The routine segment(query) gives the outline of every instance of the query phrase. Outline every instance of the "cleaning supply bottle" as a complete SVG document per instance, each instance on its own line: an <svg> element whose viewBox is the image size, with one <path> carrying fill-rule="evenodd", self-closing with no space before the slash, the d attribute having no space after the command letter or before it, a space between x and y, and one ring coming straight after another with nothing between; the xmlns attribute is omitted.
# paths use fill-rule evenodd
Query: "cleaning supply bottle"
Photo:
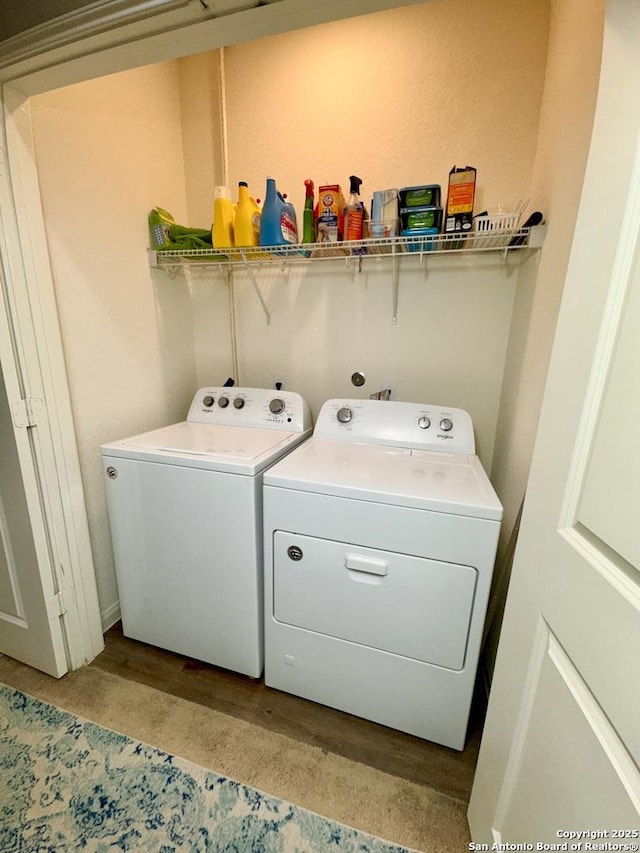
<svg viewBox="0 0 640 853"><path fill-rule="evenodd" d="M299 239L296 214L294 205L287 201L287 194L283 193L284 206L283 210L283 214L281 218L281 225L283 236L285 236L287 242L297 243Z"/></svg>
<svg viewBox="0 0 640 853"><path fill-rule="evenodd" d="M304 181L305 189L305 201L303 213L303 234L302 243L312 243L316 242L316 227L314 207L314 184L312 180L308 179Z"/></svg>
<svg viewBox="0 0 640 853"><path fill-rule="evenodd" d="M233 228L235 215L236 206L232 200L229 188L225 186L219 186L215 188L213 214L212 240L214 248L228 248L234 246L234 232Z"/></svg>
<svg viewBox="0 0 640 853"><path fill-rule="evenodd" d="M260 224L260 246L268 246L287 245L296 243L298 239L297 224L295 210L292 204L285 201L284 197L276 188L275 179L268 177L266 181L266 194Z"/></svg>
<svg viewBox="0 0 640 853"><path fill-rule="evenodd" d="M235 213L234 226L234 242L236 247L259 246L261 212L260 208L255 200L249 194L247 182L240 181L238 185L238 200Z"/></svg>
<svg viewBox="0 0 640 853"><path fill-rule="evenodd" d="M363 239L365 210L359 196L359 191L362 181L359 177L352 175L350 178L350 193L344 213L344 240L359 240Z"/></svg>

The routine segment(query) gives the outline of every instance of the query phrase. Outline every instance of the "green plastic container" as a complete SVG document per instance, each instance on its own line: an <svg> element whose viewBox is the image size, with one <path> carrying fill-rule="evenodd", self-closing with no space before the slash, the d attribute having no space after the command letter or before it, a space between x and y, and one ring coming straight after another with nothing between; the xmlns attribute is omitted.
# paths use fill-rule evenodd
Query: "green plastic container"
<svg viewBox="0 0 640 853"><path fill-rule="evenodd" d="M405 187L399 190L399 203L401 208L408 208L430 206L439 206L441 203L441 185L433 184L409 187Z"/></svg>
<svg viewBox="0 0 640 853"><path fill-rule="evenodd" d="M442 208L437 206L430 206L426 207L404 208L400 210L401 220L403 230L408 230L430 228L435 228L440 229L442 222Z"/></svg>

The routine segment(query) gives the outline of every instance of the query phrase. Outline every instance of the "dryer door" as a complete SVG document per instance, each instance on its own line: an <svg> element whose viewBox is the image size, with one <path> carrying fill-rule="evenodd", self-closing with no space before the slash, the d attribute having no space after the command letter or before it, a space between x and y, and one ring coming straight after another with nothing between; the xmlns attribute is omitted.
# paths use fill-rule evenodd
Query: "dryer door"
<svg viewBox="0 0 640 853"><path fill-rule="evenodd" d="M273 606L275 620L289 625L455 670L464 669L467 640L473 605L477 573L473 567L447 563L345 543L277 531L274 535L274 571Z"/></svg>

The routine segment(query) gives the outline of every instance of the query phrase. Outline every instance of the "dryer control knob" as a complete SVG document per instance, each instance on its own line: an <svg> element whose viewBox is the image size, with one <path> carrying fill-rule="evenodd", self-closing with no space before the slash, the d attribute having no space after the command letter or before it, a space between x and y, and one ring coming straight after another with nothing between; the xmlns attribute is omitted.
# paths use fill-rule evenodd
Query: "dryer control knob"
<svg viewBox="0 0 640 853"><path fill-rule="evenodd" d="M440 422L440 428L445 432L450 431L453 427L453 423L451 419L447 418L443 418Z"/></svg>
<svg viewBox="0 0 640 853"><path fill-rule="evenodd" d="M233 404L236 409L241 409L243 408L245 404L245 400L244 399L240 397L235 397L237 398L234 398Z"/></svg>
<svg viewBox="0 0 640 853"><path fill-rule="evenodd" d="M283 399L279 398L273 398L269 404L269 409L271 413L275 415L280 414L285 410L285 403Z"/></svg>
<svg viewBox="0 0 640 853"><path fill-rule="evenodd" d="M419 428L425 430L429 428L431 424L431 422L429 418L425 416L421 416L418 420L417 424Z"/></svg>
<svg viewBox="0 0 640 853"><path fill-rule="evenodd" d="M215 402L214 397L208 395L203 398L203 405L206 407L211 407L214 403Z"/></svg>
<svg viewBox="0 0 640 853"><path fill-rule="evenodd" d="M351 409L347 407L343 407L338 410L337 415L337 420L342 423L348 423L352 420L353 414Z"/></svg>
<svg viewBox="0 0 640 853"><path fill-rule="evenodd" d="M223 408L226 408L229 404L229 399L225 396L220 396L218 399L218 405Z"/></svg>

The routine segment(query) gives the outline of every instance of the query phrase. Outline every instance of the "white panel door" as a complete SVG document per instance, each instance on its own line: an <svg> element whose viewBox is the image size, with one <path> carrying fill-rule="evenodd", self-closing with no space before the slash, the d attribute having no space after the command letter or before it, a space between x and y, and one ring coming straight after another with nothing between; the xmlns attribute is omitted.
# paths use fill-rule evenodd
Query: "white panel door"
<svg viewBox="0 0 640 853"><path fill-rule="evenodd" d="M475 844L526 843L568 844L563 849L582 851L590 849L637 851L640 831L640 70L640 4L626 0L607 1L602 74L590 154L515 560L486 723L469 810L470 827ZM594 844L629 846L588 847Z"/></svg>
<svg viewBox="0 0 640 853"><path fill-rule="evenodd" d="M0 551L0 651L56 676L86 664L104 648L101 620L67 378L48 255L32 141L28 106L21 91L4 86L0 92L0 345L0 367L3 379L0 397L1 447L0 498L3 506Z"/></svg>
<svg viewBox="0 0 640 853"><path fill-rule="evenodd" d="M23 458L20 459L14 426L14 417L20 419L20 410L14 412L9 402L2 371L0 371L0 651L29 665L55 676L60 676L68 670L61 622L62 600L55 592L52 579L47 572L41 572L34 532L34 526L26 494L23 470L31 467L28 455L28 435L21 435L18 440L22 442ZM45 546L43 519L37 509L38 497L32 477L31 512L36 512L35 522L38 528L41 545ZM18 429L25 434L27 426Z"/></svg>

